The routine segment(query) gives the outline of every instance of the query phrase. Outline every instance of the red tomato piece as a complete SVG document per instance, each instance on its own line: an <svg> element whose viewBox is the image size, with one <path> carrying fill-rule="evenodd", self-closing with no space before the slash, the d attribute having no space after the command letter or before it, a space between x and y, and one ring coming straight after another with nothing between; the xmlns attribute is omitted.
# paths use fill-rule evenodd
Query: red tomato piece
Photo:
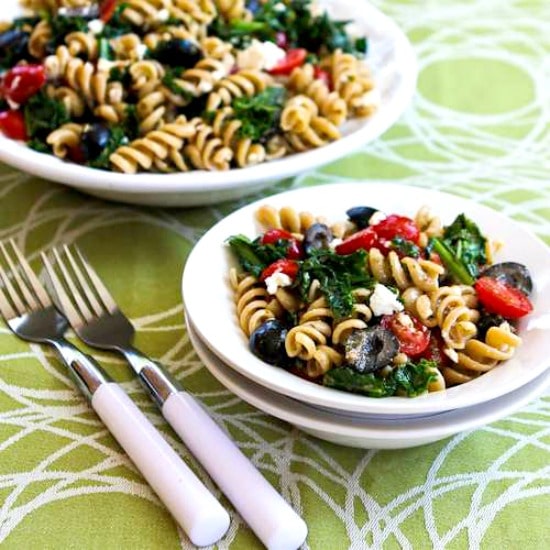
<svg viewBox="0 0 550 550"><path fill-rule="evenodd" d="M420 236L420 231L415 221L407 217L391 214L372 227L380 239L385 239L389 241L398 236L417 244Z"/></svg>
<svg viewBox="0 0 550 550"><path fill-rule="evenodd" d="M518 289L502 281L486 276L478 279L474 285L476 291L479 299L483 306L489 313L493 313L509 319L515 319L520 318L528 314L533 310L533 306L528 297Z"/></svg>
<svg viewBox="0 0 550 550"><path fill-rule="evenodd" d="M425 351L422 354L422 358L433 361L437 364L439 368L446 366L449 366L451 362L450 358L444 353L444 343L442 338L440 334L432 332L430 338L429 344Z"/></svg>
<svg viewBox="0 0 550 550"><path fill-rule="evenodd" d="M332 80L331 76L329 72L325 70L320 68L319 66L315 66L314 69L314 78L318 80L320 80L330 89L332 89Z"/></svg>
<svg viewBox="0 0 550 550"><path fill-rule="evenodd" d="M378 241L378 237L373 228L370 226L351 235L335 247L335 253L342 255L347 255L361 249L368 250L376 245Z"/></svg>
<svg viewBox="0 0 550 550"><path fill-rule="evenodd" d="M293 69L304 64L305 61L308 54L307 50L300 48L292 49L287 51L287 55L270 70L268 72L273 75L289 75Z"/></svg>
<svg viewBox="0 0 550 550"><path fill-rule="evenodd" d="M276 273L282 273L294 280L296 277L299 269L299 265L297 261L285 258L277 260L265 268L262 272L260 276L260 280L263 281Z"/></svg>
<svg viewBox="0 0 550 550"><path fill-rule="evenodd" d="M106 23L112 18L116 9L117 0L103 0L100 5L99 10L101 20Z"/></svg>
<svg viewBox="0 0 550 550"><path fill-rule="evenodd" d="M411 357L415 357L420 355L427 349L430 342L430 330L414 317L406 313L394 313L396 314L382 317L381 324L383 327L392 331L399 341L400 345L400 351Z"/></svg>
<svg viewBox="0 0 550 550"><path fill-rule="evenodd" d="M4 76L2 87L4 97L18 104L23 104L32 96L38 92L46 82L46 75L43 65L34 65L23 65L14 67L8 71Z"/></svg>
<svg viewBox="0 0 550 550"><path fill-rule="evenodd" d="M278 241L283 240L288 241L287 255L286 257L290 259L299 259L302 255L301 243L288 231L280 229L272 229L265 232L262 237L261 242L263 244L274 244Z"/></svg>
<svg viewBox="0 0 550 550"><path fill-rule="evenodd" d="M26 129L24 117L21 111L11 110L0 112L0 131L7 137L11 139L25 141L28 139Z"/></svg>

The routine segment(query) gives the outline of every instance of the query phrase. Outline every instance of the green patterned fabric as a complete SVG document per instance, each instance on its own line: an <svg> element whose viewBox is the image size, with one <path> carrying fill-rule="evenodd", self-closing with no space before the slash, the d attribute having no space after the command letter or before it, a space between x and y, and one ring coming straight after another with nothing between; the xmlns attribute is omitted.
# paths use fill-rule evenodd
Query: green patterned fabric
<svg viewBox="0 0 550 550"><path fill-rule="evenodd" d="M301 512L309 527L306 549L385 549L548 548L550 500L550 394L542 397L510 417L483 428L423 447L396 451L369 451L337 446L310 437L238 400L211 376L194 353L184 327L180 288L182 270L190 248L214 222L259 196L209 207L185 210L152 209L103 202L0 165L0 239L14 238L38 270L38 252L63 242L78 242L138 328L137 345L164 364L203 403L271 482ZM419 59L418 92L410 109L384 137L336 163L278 184L262 195L292 188L343 180L370 179L434 188L477 200L522 222L550 244L550 31L550 3L536 0L434 1L380 0L375 3L399 23L413 42ZM38 549L150 549L191 548L190 543L89 408L49 349L19 341L0 323L0 545L3 550ZM216 495L220 493L168 427L122 361L104 352L95 355L148 415ZM238 550L262 548L259 542L222 496L232 518L230 530L217 547Z"/></svg>

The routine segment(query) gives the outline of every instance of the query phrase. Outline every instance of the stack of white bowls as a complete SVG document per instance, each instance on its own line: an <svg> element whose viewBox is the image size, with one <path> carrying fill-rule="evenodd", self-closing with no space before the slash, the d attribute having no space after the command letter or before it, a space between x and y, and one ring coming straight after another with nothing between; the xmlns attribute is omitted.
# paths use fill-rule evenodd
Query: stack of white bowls
<svg viewBox="0 0 550 550"><path fill-rule="evenodd" d="M343 183L300 189L269 197L244 207L223 219L204 235L191 252L185 267L182 286L188 332L197 353L208 369L224 386L248 403L319 438L350 446L379 449L412 447L435 441L496 421L516 411L546 391L550 383L550 250L528 230L494 211L473 202L429 190L383 183ZM226 243L230 236L240 233L254 239L261 231L255 220L255 212L264 203L279 208L286 206L324 216L333 222L345 219L345 211L353 206L368 205L385 212L412 216L422 205L427 205L447 223L462 212L475 221L486 235L499 238L505 245L498 261L517 261L529 267L536 289L532 297L534 312L520 323L519 331L522 341L513 358L472 381L449 389L412 398L400 397L373 398L332 389L301 378L281 368L267 364L252 354L238 323L233 292L228 279L229 267L237 265Z"/></svg>

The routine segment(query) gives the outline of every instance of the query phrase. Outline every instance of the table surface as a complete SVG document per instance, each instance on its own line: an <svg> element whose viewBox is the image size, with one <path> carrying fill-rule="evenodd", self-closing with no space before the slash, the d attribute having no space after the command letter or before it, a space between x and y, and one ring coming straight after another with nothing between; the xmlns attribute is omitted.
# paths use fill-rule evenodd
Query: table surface
<svg viewBox="0 0 550 550"><path fill-rule="evenodd" d="M84 250L138 328L137 345L166 366L232 435L240 447L304 517L310 529L305 549L369 548L547 548L550 504L550 393L508 418L430 445L399 451L360 450L330 444L306 435L242 402L218 383L203 366L191 346L183 322L180 281L185 259L194 242L217 220L259 196L205 208L171 210L130 206L103 202L0 165L0 239L15 238L37 268L37 253L61 242L77 242ZM276 185L261 196L292 188L344 180L378 180L432 188L474 199L503 212L535 231L546 243L550 243L550 2L536 1L380 1L374 2L404 28L419 57L418 89L414 102L399 122L378 141L333 164ZM4 550L27 548L191 548L189 542L95 416L49 350L17 340L2 323L0 332L0 544ZM168 428L122 362L105 352L95 355L124 387L209 487L219 495L210 479ZM230 530L217 547L235 550L262 547L228 502L221 497L232 518Z"/></svg>

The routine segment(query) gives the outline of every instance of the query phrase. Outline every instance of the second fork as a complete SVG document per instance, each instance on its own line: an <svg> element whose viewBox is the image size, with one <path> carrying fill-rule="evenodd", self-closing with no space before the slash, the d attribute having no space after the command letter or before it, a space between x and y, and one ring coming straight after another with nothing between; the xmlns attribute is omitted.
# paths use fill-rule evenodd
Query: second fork
<svg viewBox="0 0 550 550"><path fill-rule="evenodd" d="M53 251L57 270L44 254L43 259L55 290L72 327L80 338L90 346L119 352L126 358L160 409L163 415L192 453L204 467L258 537L270 549L293 550L303 543L307 534L306 524L192 396L181 388L175 380L157 363L146 357L132 346L134 327L121 311L95 271L76 247L74 255L66 245L62 255L57 249Z"/></svg>

